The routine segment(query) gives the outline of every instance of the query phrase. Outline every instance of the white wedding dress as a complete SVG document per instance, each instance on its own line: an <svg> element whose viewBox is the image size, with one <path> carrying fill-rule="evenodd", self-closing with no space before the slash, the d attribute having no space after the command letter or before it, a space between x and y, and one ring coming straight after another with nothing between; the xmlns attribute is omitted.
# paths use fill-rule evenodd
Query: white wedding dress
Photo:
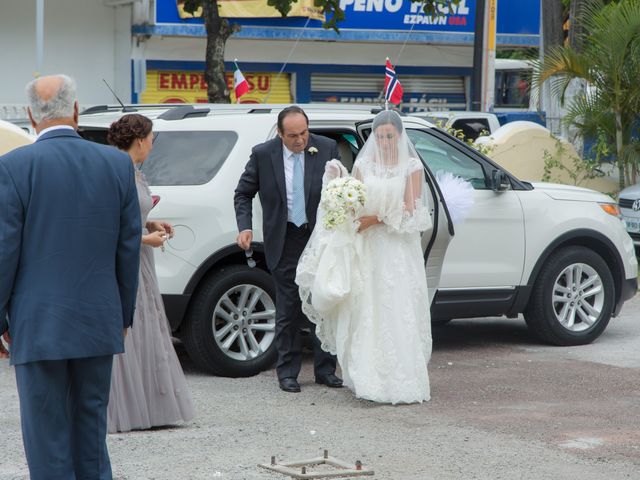
<svg viewBox="0 0 640 480"><path fill-rule="evenodd" d="M430 309L420 233L433 227L426 201L426 184L421 185L423 195L413 197L415 207L409 212L405 206L411 174L424 175L420 161L406 153L407 161L392 167L382 166L371 160L358 158L353 175L366 185L366 201L360 216L375 215L383 222L358 233L350 221L333 230L323 228L321 211L312 237L300 260L296 280L300 288L304 313L317 325L316 332L325 350L337 355L346 385L354 391L357 397L373 401L392 404L421 402L431 399L427 367L431 354Z"/></svg>

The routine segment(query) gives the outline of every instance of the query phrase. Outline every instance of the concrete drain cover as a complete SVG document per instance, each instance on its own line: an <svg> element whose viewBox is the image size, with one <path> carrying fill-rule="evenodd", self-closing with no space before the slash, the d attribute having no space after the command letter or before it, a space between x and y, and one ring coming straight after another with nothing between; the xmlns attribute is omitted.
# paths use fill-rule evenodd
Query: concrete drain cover
<svg viewBox="0 0 640 480"><path fill-rule="evenodd" d="M302 460L294 462L288 462L276 463L275 456L271 456L271 464L258 464L259 467L279 473L297 479L322 479L367 476L374 475L374 471L364 467L358 459L355 463L348 463L339 459L329 456L328 450L324 450L324 457L318 457L306 460Z"/></svg>

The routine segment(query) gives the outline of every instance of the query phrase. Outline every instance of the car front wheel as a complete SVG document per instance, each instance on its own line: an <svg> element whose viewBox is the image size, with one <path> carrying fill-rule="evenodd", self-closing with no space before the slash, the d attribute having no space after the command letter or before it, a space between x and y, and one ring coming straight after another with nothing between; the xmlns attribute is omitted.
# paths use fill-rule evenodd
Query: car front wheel
<svg viewBox="0 0 640 480"><path fill-rule="evenodd" d="M189 356L201 368L216 375L234 377L252 376L270 367L274 362L277 354L275 346L275 289L270 275L263 270L241 266L229 266L207 277L196 292L188 311L182 337Z"/></svg>
<svg viewBox="0 0 640 480"><path fill-rule="evenodd" d="M550 343L563 346L588 344L600 336L608 324L613 311L615 290L612 274L606 262L594 251L585 247L571 246L560 249L549 257L542 268L535 283L529 303L524 313L526 322L530 330L541 339Z"/></svg>

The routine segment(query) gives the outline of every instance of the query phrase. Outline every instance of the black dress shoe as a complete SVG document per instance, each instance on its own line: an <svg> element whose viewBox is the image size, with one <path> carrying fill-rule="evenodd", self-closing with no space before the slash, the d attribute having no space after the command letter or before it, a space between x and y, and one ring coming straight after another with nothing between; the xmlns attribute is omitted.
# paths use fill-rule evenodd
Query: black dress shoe
<svg viewBox="0 0 640 480"><path fill-rule="evenodd" d="M297 393L301 391L300 385L295 378L291 377L287 377L279 380L279 386L283 391L288 392Z"/></svg>
<svg viewBox="0 0 640 480"><path fill-rule="evenodd" d="M315 383L325 385L331 388L341 388L343 385L343 380L333 374L325 374L327 375L316 376Z"/></svg>

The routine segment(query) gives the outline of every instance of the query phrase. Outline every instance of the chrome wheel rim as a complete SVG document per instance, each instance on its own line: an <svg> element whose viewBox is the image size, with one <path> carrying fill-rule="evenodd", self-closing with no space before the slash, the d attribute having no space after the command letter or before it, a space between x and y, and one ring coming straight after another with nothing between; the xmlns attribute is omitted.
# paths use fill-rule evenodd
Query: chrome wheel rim
<svg viewBox="0 0 640 480"><path fill-rule="evenodd" d="M599 319L604 306L605 296L602 279L594 268L584 263L577 263L567 266L558 276L554 284L552 302L556 318L563 327L572 332L582 332L592 327Z"/></svg>
<svg viewBox="0 0 640 480"><path fill-rule="evenodd" d="M213 319L213 331L215 340L219 348L230 358L240 361L247 361L258 357L266 352L273 342L275 337L275 306L274 302L267 292L261 288L254 285L242 284L229 289L222 296L215 307Z"/></svg>

